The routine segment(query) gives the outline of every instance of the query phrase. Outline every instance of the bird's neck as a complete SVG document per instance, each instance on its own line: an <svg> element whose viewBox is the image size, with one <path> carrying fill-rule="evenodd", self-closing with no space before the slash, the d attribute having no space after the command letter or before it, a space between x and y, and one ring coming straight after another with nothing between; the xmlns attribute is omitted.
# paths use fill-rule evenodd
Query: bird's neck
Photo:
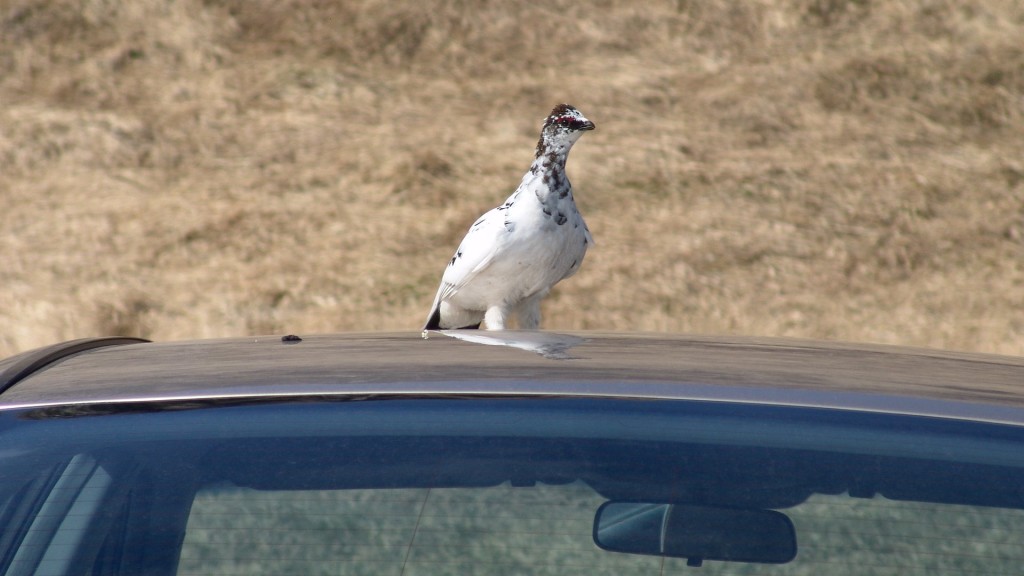
<svg viewBox="0 0 1024 576"><path fill-rule="evenodd" d="M559 163L561 167L564 167L567 156L573 144L572 140L562 137L552 137L546 134L542 134L535 151L535 161L541 161L542 162L546 160Z"/></svg>
<svg viewBox="0 0 1024 576"><path fill-rule="evenodd" d="M536 156L531 166L527 179L532 181L532 187L538 198L543 204L560 198L564 199L569 194L571 187L565 172L566 159L572 143L541 143L538 147Z"/></svg>

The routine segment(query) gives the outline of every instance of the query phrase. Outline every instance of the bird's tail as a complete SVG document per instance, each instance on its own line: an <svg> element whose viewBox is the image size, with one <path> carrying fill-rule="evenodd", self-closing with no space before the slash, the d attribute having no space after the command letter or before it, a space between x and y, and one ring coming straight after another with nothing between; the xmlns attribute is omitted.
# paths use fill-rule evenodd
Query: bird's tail
<svg viewBox="0 0 1024 576"><path fill-rule="evenodd" d="M422 330L425 332L429 330L436 330L449 329L447 328L442 328L441 323L441 315L440 306L438 305L433 311L427 321ZM474 324L451 328L454 329L479 329L482 322L478 322Z"/></svg>
<svg viewBox="0 0 1024 576"><path fill-rule="evenodd" d="M434 309L423 328L424 331L429 330L441 330L440 323L441 315L440 310L440 306L434 307Z"/></svg>

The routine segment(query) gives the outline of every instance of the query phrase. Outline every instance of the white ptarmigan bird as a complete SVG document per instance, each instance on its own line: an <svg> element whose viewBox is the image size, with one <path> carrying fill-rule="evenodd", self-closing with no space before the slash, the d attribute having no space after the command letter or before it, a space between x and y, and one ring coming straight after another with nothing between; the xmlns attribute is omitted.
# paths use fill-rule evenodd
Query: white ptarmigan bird
<svg viewBox="0 0 1024 576"><path fill-rule="evenodd" d="M583 132L595 129L595 125L570 104L560 104L554 108L544 122L533 163L516 190L503 204L487 212L472 225L446 268L424 330L478 328L482 321L487 330L503 330L513 316L521 329L537 329L540 322L540 302L554 285L577 272L593 239L574 202L571 184L566 176L565 165L569 151Z"/></svg>

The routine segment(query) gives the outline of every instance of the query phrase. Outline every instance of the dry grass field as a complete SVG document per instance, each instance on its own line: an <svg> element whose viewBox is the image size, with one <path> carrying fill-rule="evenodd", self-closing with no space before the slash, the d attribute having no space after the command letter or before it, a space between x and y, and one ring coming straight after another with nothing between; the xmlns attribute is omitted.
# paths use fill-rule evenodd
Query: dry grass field
<svg viewBox="0 0 1024 576"><path fill-rule="evenodd" d="M474 218L509 195L530 163L541 121L556 102L571 102L598 125L576 145L567 169L596 242L579 274L558 286L544 306L546 330L604 329L798 336L1024 354L1024 4L1017 0L727 0L624 1L422 0L417 2L292 0L0 0L0 356L75 336L132 334L161 340L291 332L420 329L447 259Z"/></svg>

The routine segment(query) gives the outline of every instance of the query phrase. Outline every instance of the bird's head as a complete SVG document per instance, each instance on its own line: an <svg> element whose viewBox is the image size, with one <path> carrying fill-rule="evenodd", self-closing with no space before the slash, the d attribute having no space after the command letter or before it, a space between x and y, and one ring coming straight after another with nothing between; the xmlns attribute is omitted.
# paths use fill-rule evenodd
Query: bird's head
<svg viewBox="0 0 1024 576"><path fill-rule="evenodd" d="M594 123L587 119L581 112L571 105L567 104L558 104L545 119L537 149L537 156L541 155L547 148L562 148L566 153L583 132L595 129Z"/></svg>
<svg viewBox="0 0 1024 576"><path fill-rule="evenodd" d="M589 120L577 109L571 105L567 104L558 104L551 112L544 122L544 131L576 132L589 130L593 130L595 127L594 123Z"/></svg>

